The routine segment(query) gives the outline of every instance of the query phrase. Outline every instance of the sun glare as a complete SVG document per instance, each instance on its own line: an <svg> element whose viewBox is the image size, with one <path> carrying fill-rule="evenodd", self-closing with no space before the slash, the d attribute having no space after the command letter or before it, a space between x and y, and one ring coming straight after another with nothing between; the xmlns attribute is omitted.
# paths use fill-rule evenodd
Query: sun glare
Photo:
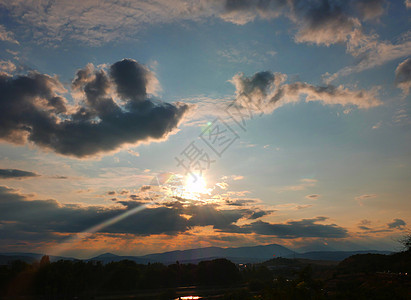
<svg viewBox="0 0 411 300"><path fill-rule="evenodd" d="M207 184L205 179L201 176L197 177L197 180L194 180L191 176L187 176L185 181L184 188L184 197L187 198L195 199L199 199L203 198L201 196L206 194L210 194L210 189L207 188Z"/></svg>

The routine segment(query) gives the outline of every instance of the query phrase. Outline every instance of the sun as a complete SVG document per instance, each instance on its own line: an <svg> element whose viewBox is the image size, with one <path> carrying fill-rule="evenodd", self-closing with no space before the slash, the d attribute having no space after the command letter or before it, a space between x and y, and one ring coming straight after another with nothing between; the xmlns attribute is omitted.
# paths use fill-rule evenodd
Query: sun
<svg viewBox="0 0 411 300"><path fill-rule="evenodd" d="M185 181L184 188L184 197L187 198L196 199L200 199L205 195L209 195L211 189L207 188L207 184L205 178L202 176L197 176L197 177L196 181L192 176L187 176Z"/></svg>

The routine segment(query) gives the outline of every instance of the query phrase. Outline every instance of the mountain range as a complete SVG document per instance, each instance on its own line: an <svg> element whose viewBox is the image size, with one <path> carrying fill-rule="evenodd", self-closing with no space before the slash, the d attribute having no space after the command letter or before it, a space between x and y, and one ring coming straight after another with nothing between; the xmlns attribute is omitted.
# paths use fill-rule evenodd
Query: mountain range
<svg viewBox="0 0 411 300"><path fill-rule="evenodd" d="M203 260L209 260L217 258L226 258L235 263L256 263L266 261L275 257L294 258L300 258L316 260L321 260L340 261L350 256L357 254L371 253L384 254L389 254L392 252L386 251L369 250L357 251L315 251L299 253L277 244L263 245L247 247L227 248L211 247L172 251L168 252L150 254L142 256L123 256L107 253L84 260L87 261L99 261L105 264L123 260L130 260L140 264L145 264L158 262L165 264L171 264L177 261L181 263L197 263ZM6 264L11 261L19 259L31 263L40 260L43 254L31 253L17 253L0 253L0 264ZM76 258L57 256L50 256L50 261L56 261L61 259L76 260Z"/></svg>

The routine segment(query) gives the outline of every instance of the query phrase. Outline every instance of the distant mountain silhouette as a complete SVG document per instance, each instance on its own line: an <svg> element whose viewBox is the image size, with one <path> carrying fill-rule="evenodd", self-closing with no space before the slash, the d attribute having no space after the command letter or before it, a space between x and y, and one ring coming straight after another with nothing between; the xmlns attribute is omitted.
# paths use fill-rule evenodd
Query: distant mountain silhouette
<svg viewBox="0 0 411 300"><path fill-rule="evenodd" d="M387 255L393 253L389 251L367 250L363 250L361 251L314 251L302 253L295 253L295 258L299 258L315 260L322 260L341 261L353 255L360 254L385 254ZM292 258L292 256L288 256L288 258Z"/></svg>
<svg viewBox="0 0 411 300"><path fill-rule="evenodd" d="M264 261L276 257L284 257L288 255L293 255L293 251L283 246L275 244L265 245L246 247L230 248L210 247L184 250L180 251L180 250L162 253L151 254L143 256L143 258L165 263L173 263L177 261L181 262L186 261L194 261L203 259L218 258L227 258L233 261L240 260L245 263L248 262L253 262Z"/></svg>
<svg viewBox="0 0 411 300"><path fill-rule="evenodd" d="M142 256L121 256L110 253L105 253L83 261L99 261L104 264L126 260L130 260L140 264L145 264L158 262L165 264L172 264L178 261L181 263L192 263L196 264L201 261L219 258L225 258L235 263L257 263L266 261L277 257L306 259L317 260L342 261L348 257L357 254L365 254L369 253L376 254L392 254L388 251L367 250L361 251L314 251L302 253L295 252L283 246L276 244L263 245L247 247L227 248L211 247L172 251L168 252L150 254ZM14 252L12 253L0 253L0 265L7 264L14 260L21 260L30 263L40 260L43 254L31 253L22 253ZM50 256L50 261L65 260L76 260L75 258L58 256Z"/></svg>
<svg viewBox="0 0 411 300"><path fill-rule="evenodd" d="M112 262L118 262L124 260L128 260L133 261L139 264L143 264L154 263L155 261L148 259L136 256L121 256L110 253L106 253L89 259L84 260L87 261L99 261L105 264Z"/></svg>
<svg viewBox="0 0 411 300"><path fill-rule="evenodd" d="M110 253L106 253L99 255L92 259L108 259L112 258L121 257L121 256Z"/></svg>

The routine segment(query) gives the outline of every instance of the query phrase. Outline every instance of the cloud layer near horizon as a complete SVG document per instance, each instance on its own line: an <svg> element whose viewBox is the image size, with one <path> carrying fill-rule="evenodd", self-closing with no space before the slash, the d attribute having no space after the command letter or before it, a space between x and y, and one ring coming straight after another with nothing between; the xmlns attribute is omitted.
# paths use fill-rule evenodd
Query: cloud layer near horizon
<svg viewBox="0 0 411 300"><path fill-rule="evenodd" d="M199 202L192 202L188 204L185 199L175 199L170 202L149 206L135 214L99 230L99 233L112 234L132 234L138 236L147 236L160 234L175 235L187 232L193 228L212 226L216 232L225 233L253 234L291 239L303 237L338 238L344 238L348 236L347 230L335 224L319 224L329 219L325 217L317 217L312 219L294 220L283 223L272 223L264 221L256 220L272 212L245 205L228 209L224 206ZM85 206L77 204L62 204L54 200L32 200L12 189L2 186L0 190L0 235L2 240L14 240L25 239L29 236L40 241L48 239L58 239L52 235L64 235L82 232L89 228L107 221L134 208L145 204L144 200L138 197L126 200L116 201L117 205L111 206ZM238 220L242 220L243 225L238 224Z"/></svg>
<svg viewBox="0 0 411 300"><path fill-rule="evenodd" d="M156 100L151 100L148 95L147 90L153 84L154 76L146 67L131 59L125 59L110 66L109 74L104 68L96 69L90 64L78 71L72 85L72 90L80 100L80 104L75 106L69 104L63 95L66 91L57 78L35 72L15 77L0 73L0 138L13 143L23 143L30 141L41 147L47 148L64 155L83 157L114 150L127 143L134 144L145 141L163 140L175 130L190 107L186 104L179 102L172 104Z"/></svg>

